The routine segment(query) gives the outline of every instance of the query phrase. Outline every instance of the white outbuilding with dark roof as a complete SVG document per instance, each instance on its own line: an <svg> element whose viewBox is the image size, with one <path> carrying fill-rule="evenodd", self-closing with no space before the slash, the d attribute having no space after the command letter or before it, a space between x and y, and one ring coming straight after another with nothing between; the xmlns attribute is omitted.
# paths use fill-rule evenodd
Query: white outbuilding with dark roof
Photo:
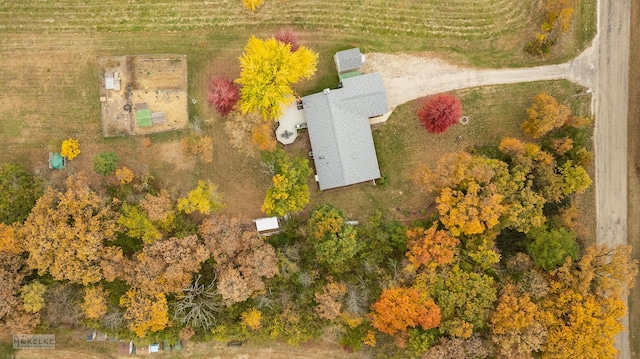
<svg viewBox="0 0 640 359"><path fill-rule="evenodd" d="M369 118L381 115L388 111L385 89L380 74L373 73L343 79L341 88L331 90L326 89L322 92L303 97L302 102L307 123L314 161L320 189L324 190L374 180L380 178L380 173L369 121Z"/></svg>

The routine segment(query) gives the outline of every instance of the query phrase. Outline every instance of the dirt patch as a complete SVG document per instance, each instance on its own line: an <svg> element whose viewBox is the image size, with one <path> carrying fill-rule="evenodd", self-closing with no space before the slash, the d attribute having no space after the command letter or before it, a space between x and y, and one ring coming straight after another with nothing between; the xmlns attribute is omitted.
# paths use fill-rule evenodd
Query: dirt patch
<svg viewBox="0 0 640 359"><path fill-rule="evenodd" d="M98 59L100 70L100 98L103 135L109 137L128 135L157 133L184 128L188 125L187 64L186 55L145 55L138 56L102 57ZM143 124L143 114L150 116L147 122Z"/></svg>

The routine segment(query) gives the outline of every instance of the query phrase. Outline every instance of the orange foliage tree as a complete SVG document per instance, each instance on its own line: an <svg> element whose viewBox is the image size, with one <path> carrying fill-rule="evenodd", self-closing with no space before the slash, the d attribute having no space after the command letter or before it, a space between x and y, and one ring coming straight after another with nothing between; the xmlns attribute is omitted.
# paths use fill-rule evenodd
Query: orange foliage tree
<svg viewBox="0 0 640 359"><path fill-rule="evenodd" d="M440 308L430 299L425 298L419 291L413 288L407 288L396 287L392 288L384 289L378 300L372 306L373 313L370 313L373 327L381 332L393 335L406 332L408 327L414 328L419 326L423 329L428 329L433 328L439 325L441 317Z"/></svg>
<svg viewBox="0 0 640 359"><path fill-rule="evenodd" d="M274 131L269 122L264 122L258 125L257 125L252 128L252 144L261 151L272 151L276 149L277 143L275 138Z"/></svg>
<svg viewBox="0 0 640 359"><path fill-rule="evenodd" d="M18 224L11 225L7 225L3 223L0 223L0 252L4 252L14 254L20 254L23 250L23 246L17 234L16 227L18 227Z"/></svg>
<svg viewBox="0 0 640 359"><path fill-rule="evenodd" d="M184 149L188 154L195 156L203 162L208 163L212 162L213 156L213 141L211 137L200 133L195 133L197 134L190 135L182 139L181 142Z"/></svg>
<svg viewBox="0 0 640 359"><path fill-rule="evenodd" d="M408 239L406 256L416 269L422 265L427 266L431 264L444 265L451 263L453 260L457 251L456 248L459 243L458 239L451 236L448 232L441 230L437 230L437 224L428 229L417 227L409 229L406 234Z"/></svg>
<svg viewBox="0 0 640 359"><path fill-rule="evenodd" d="M127 167L122 167L118 169L116 169L115 175L121 185L124 185L130 183L134 180L135 176L133 172Z"/></svg>

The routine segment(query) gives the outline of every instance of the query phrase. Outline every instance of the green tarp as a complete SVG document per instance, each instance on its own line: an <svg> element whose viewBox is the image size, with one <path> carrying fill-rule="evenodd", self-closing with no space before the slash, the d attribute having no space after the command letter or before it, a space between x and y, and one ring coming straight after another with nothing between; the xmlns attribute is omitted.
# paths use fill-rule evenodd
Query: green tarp
<svg viewBox="0 0 640 359"><path fill-rule="evenodd" d="M136 120L138 127L150 127L153 125L151 117L151 110L147 109L143 109L141 110L137 110L136 113Z"/></svg>
<svg viewBox="0 0 640 359"><path fill-rule="evenodd" d="M60 169L64 168L64 160L62 156L58 153L54 153L51 157L50 164L51 168L56 169Z"/></svg>

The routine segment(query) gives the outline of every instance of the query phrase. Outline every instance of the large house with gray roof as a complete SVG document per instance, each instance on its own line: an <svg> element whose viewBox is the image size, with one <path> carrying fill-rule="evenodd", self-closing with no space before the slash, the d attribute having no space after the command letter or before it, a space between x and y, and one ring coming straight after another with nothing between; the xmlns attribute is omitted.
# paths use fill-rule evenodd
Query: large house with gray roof
<svg viewBox="0 0 640 359"><path fill-rule="evenodd" d="M303 97L302 101L320 190L326 190L381 178L369 121L369 118L381 115L388 111L385 88L379 73L372 73L342 79L340 89L326 89L322 92Z"/></svg>

